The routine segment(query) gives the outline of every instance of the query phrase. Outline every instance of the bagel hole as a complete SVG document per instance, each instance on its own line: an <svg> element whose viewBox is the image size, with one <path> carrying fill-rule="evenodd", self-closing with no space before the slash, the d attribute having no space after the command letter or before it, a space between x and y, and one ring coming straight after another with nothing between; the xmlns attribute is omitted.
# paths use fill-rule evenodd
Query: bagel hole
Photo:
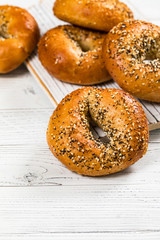
<svg viewBox="0 0 160 240"><path fill-rule="evenodd" d="M8 39L12 37L7 33L7 25L4 23L0 25L0 38L4 39Z"/></svg>
<svg viewBox="0 0 160 240"><path fill-rule="evenodd" d="M94 120L90 118L89 125L90 123L90 130L92 133L94 138L99 140L100 141L104 144L108 144L110 141L109 139L106 135L104 131L93 121Z"/></svg>
<svg viewBox="0 0 160 240"><path fill-rule="evenodd" d="M82 51L83 52L87 52L91 50L92 50L89 45L89 43L81 40L78 41L77 39L77 42Z"/></svg>
<svg viewBox="0 0 160 240"><path fill-rule="evenodd" d="M91 44L89 40L87 40L87 37L82 35L79 36L69 29L65 28L64 31L67 35L76 45L76 46L80 48L82 52L87 52L93 50L93 46L92 48Z"/></svg>
<svg viewBox="0 0 160 240"><path fill-rule="evenodd" d="M156 53L155 55L153 54L147 54L144 61L142 62L148 63L152 61L157 59Z"/></svg>
<svg viewBox="0 0 160 240"><path fill-rule="evenodd" d="M160 56L160 41L158 40L152 40L145 55L145 59L142 61L145 63L149 63L156 60L159 60Z"/></svg>

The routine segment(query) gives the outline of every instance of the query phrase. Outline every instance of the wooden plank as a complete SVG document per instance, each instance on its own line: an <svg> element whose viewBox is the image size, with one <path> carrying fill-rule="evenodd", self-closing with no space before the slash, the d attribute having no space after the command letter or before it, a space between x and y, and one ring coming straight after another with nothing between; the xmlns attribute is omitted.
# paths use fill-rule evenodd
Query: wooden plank
<svg viewBox="0 0 160 240"><path fill-rule="evenodd" d="M14 145L23 143L24 144L32 144L37 143L46 142L46 138L45 137L48 124L49 118L52 113L52 109L22 109L16 110L9 109L5 110L0 110L0 134L1 132L0 144L14 144Z"/></svg>
<svg viewBox="0 0 160 240"><path fill-rule="evenodd" d="M19 234L0 234L0 239L7 240L29 240L27 239L34 240L45 240L43 239L52 240L54 239L59 240L84 240L88 239L93 240L105 240L103 239L112 240L159 240L160 236L160 235L159 231L150 231L146 230L148 231L134 231L130 232L124 231L119 231L114 232L110 231L106 232L100 232L82 233L77 232L69 233L55 233L51 232L41 233L43 232L30 234L25 233Z"/></svg>
<svg viewBox="0 0 160 240"><path fill-rule="evenodd" d="M0 212L1 220L0 234L9 235L27 235L42 234L51 233L56 239L56 234L61 234L61 236L70 234L73 240L75 234L79 235L84 234L87 238L87 234L105 234L106 238L108 234L113 234L113 236L123 236L127 233L130 237L138 235L142 237L146 234L152 236L157 233L160 234L160 204L159 197L160 199L159 185L146 184L148 185L117 186L109 185L96 187L92 186L72 187L74 186L62 187L64 186L47 187L43 188L39 187L27 188L8 188L8 192L5 188L0 188Z"/></svg>
<svg viewBox="0 0 160 240"><path fill-rule="evenodd" d="M24 65L20 65L22 66L15 70L11 73L3 75L0 76L0 109L15 109L34 108L32 109L39 108L44 108L48 107L53 108L53 106L42 90L39 87L30 73L29 73Z"/></svg>

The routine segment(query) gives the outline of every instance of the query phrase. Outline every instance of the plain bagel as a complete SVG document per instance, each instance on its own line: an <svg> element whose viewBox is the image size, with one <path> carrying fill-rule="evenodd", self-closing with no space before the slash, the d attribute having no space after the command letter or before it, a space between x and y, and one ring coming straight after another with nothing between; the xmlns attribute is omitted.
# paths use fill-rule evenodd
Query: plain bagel
<svg viewBox="0 0 160 240"><path fill-rule="evenodd" d="M6 73L18 67L31 53L35 47L39 39L39 31L38 26L34 18L24 9L17 7L5 5L6 6L0 6L0 73Z"/></svg>
<svg viewBox="0 0 160 240"><path fill-rule="evenodd" d="M105 62L106 67L112 77L120 86L122 88L138 98L142 99L156 102L160 102L160 27L153 24L137 20L132 21L127 21L119 24L110 31L106 38L104 42L103 49L103 54Z"/></svg>
<svg viewBox="0 0 160 240"><path fill-rule="evenodd" d="M98 84L106 81L112 79L105 68L102 56L102 45L106 34L88 30L73 26L69 25L65 25L63 26L59 26L48 31L41 39L38 45L38 52L39 58L42 64L47 70L49 73L58 79L67 82L76 84L87 85Z"/></svg>
<svg viewBox="0 0 160 240"><path fill-rule="evenodd" d="M53 154L64 164L71 170L83 175L96 176L106 175L120 171L128 167L137 161L146 153L148 144L148 137L149 137L147 120L141 105L130 95L122 90L114 89L101 89L89 87L85 87L77 90L66 96L57 107L50 119L47 134L47 139L49 147ZM104 143L94 137L90 129L90 120L91 118L97 125L103 129L109 139L109 143Z"/></svg>
<svg viewBox="0 0 160 240"><path fill-rule="evenodd" d="M76 25L84 27L101 31L105 31L108 32L111 28L119 23L128 19L133 19L133 15L132 11L128 8L126 4L123 3L118 0L56 0L53 9L55 16L64 21L69 22Z"/></svg>

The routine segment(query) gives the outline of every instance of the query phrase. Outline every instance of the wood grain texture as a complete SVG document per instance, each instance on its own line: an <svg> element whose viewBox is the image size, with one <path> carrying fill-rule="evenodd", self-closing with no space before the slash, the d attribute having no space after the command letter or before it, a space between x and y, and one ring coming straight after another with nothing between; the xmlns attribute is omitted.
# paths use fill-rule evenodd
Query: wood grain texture
<svg viewBox="0 0 160 240"><path fill-rule="evenodd" d="M44 96L43 92L39 87L30 73L29 73L24 65L22 65L17 69L8 74L2 75L1 73L0 78L0 110L5 109L3 110L10 109L24 109L33 108L31 109L40 108L53 108L53 106L50 102L47 97Z"/></svg>
<svg viewBox="0 0 160 240"><path fill-rule="evenodd" d="M0 214L2 221L0 231L0 236L4 239L52 239L84 239L143 239L157 239L160 233L160 229L159 225L160 217L159 202L156 200L159 199L159 192L157 186L148 185L144 189L144 186L118 186L111 185L107 186L99 186L98 189L94 186L74 187L62 187L30 188L8 188L8 194L5 189L0 189L0 203Z"/></svg>
<svg viewBox="0 0 160 240"><path fill-rule="evenodd" d="M148 233L160 233L160 227L159 223L160 219L159 197L160 197L158 185L149 185L144 186L140 185L125 186L113 185L100 186L96 189L95 186L87 186L79 187L75 186L61 187L57 186L53 187L38 188L8 188L8 192L2 188L0 190L0 215L3 221L1 223L0 234L29 234L43 234L47 233L54 234L54 238L58 234L72 234L72 239L75 234L92 234L96 233L107 234L122 234L130 232L130 236L137 233L141 234Z"/></svg>
<svg viewBox="0 0 160 240"><path fill-rule="evenodd" d="M159 240L159 236L160 236L158 231L131 231L121 231L113 232L115 231L103 232L97 232L93 231L95 232L83 233L76 232L72 233L55 233L51 232L45 233L39 232L41 233L25 234L27 233L19 234L0 234L0 239L7 240L29 240L27 239L34 240L54 240L52 239L61 240L72 240L70 239L79 240L87 240L85 239L94 240L96 239L101 240L105 240L103 239L112 240L129 240L127 239L134 240Z"/></svg>

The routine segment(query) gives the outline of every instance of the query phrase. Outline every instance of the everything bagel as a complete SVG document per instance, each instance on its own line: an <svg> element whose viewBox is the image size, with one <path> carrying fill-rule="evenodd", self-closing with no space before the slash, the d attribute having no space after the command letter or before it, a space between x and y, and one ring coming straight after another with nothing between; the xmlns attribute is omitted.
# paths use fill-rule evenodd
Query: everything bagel
<svg viewBox="0 0 160 240"><path fill-rule="evenodd" d="M105 34L80 28L78 27L67 25L59 26L48 31L41 39L38 45L38 52L39 58L42 64L47 70L53 76L60 80L71 83L85 85L89 85L101 83L111 79L110 76L105 68L104 63L102 57L102 44L104 40Z"/></svg>
<svg viewBox="0 0 160 240"><path fill-rule="evenodd" d="M133 19L133 15L132 11L128 8L126 4L123 3L118 0L56 0L53 9L55 16L64 21L69 22L76 25L84 27L101 31L105 31L108 32L111 28L119 23L128 19Z"/></svg>
<svg viewBox="0 0 160 240"><path fill-rule="evenodd" d="M57 158L71 170L83 175L96 176L106 175L120 171L128 167L142 157L146 152L148 144L148 137L149 137L147 120L144 112L140 104L134 98L124 91L116 89L101 89L89 87L85 87L72 92L63 99L54 112L50 119L47 134L47 140L51 151ZM94 137L90 129L90 120L91 118L97 125L103 129L109 139L109 143L103 143Z"/></svg>
<svg viewBox="0 0 160 240"><path fill-rule="evenodd" d="M0 73L6 73L11 71L19 66L31 53L35 47L38 41L39 37L39 31L38 26L34 18L24 9L18 7L10 6L4 5L6 6L0 6Z"/></svg>
<svg viewBox="0 0 160 240"><path fill-rule="evenodd" d="M110 31L105 40L103 46L103 54L105 62L106 67L108 71L112 77L120 86L122 88L138 98L142 99L156 102L160 102L160 27L143 21L134 20L132 21L127 21L119 24Z"/></svg>

